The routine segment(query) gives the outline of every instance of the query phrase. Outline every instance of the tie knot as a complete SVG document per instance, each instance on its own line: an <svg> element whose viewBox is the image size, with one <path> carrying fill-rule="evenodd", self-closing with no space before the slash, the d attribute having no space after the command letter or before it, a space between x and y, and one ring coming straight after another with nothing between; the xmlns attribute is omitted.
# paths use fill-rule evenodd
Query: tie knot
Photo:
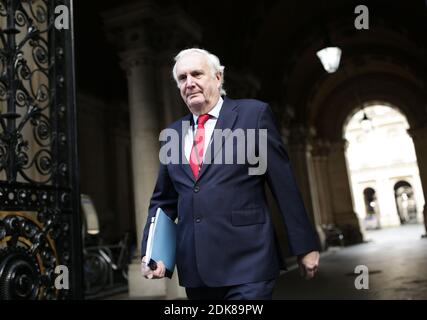
<svg viewBox="0 0 427 320"><path fill-rule="evenodd" d="M197 120L197 124L199 125L204 126L204 125L209 118L211 116L208 114L203 114L199 116Z"/></svg>

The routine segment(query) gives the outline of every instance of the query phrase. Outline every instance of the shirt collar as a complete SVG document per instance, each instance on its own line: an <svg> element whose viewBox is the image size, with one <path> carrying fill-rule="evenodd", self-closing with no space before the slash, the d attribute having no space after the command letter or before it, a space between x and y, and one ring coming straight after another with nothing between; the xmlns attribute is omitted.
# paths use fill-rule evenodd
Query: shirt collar
<svg viewBox="0 0 427 320"><path fill-rule="evenodd" d="M220 96L218 101L217 103L208 113L212 118L217 119L218 119L220 113L221 107L222 109L223 100L221 96ZM194 114L193 115L193 119L195 124L197 123L198 116Z"/></svg>

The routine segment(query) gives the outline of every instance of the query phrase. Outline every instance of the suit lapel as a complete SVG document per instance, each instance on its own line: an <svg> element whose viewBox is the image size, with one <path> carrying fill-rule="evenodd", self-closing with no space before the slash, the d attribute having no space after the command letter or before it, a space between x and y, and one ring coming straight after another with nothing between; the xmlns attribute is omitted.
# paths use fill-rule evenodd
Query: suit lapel
<svg viewBox="0 0 427 320"><path fill-rule="evenodd" d="M217 130L221 130L228 129L232 130L235 122L237 118L237 112L234 110L237 106L236 101L232 100L225 97L214 131ZM218 150L214 150L215 142L215 135L213 132L211 142L208 146L208 150L207 150L205 155L205 159L210 159L209 163L203 163L199 174L198 179L200 179L213 162L216 155L219 151L221 151L226 139L231 132L230 131L223 141L222 140L221 146ZM189 167L189 165L186 166Z"/></svg>
<svg viewBox="0 0 427 320"><path fill-rule="evenodd" d="M179 151L180 149L180 165L183 171L188 175L191 180L195 181L195 178L193 174L189 165L188 161L185 156L185 137L187 133L189 128L193 123L193 118L191 113L185 117L182 121L180 128L177 130L179 130L180 146Z"/></svg>

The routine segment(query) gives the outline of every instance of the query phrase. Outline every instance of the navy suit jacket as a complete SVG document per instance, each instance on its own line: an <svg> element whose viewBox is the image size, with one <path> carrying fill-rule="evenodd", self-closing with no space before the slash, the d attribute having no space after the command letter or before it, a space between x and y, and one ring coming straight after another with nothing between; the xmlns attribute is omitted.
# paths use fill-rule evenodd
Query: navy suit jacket
<svg viewBox="0 0 427 320"><path fill-rule="evenodd" d="M215 164L220 156L224 158L224 152L212 152L213 140L205 155L211 159L211 164L203 164L196 182L188 163L161 165L150 204L148 217L142 240L142 256L145 255L150 218L155 215L157 207L161 207L173 220L177 219L177 267L180 285L187 287L207 286L211 287L226 286L267 280L278 277L282 262L265 193L265 182L267 182L277 202L286 227L290 249L293 254L300 255L319 249L317 238L307 215L291 169L290 163L270 108L266 103L255 100L233 100L225 97L215 129L267 129L267 169L263 175L248 175L248 168L252 166L247 162L238 164L234 153L234 164ZM170 126L178 132L181 141L182 135L187 132L188 126L182 128L182 123L193 123L190 113ZM181 158L184 149L181 143L179 150ZM256 142L256 152L261 150Z"/></svg>

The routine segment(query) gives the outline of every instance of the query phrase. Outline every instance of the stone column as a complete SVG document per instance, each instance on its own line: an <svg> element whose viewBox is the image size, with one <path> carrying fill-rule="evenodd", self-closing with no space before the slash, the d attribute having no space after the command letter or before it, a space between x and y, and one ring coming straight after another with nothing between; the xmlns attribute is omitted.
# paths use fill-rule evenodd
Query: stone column
<svg viewBox="0 0 427 320"><path fill-rule="evenodd" d="M411 137L412 137L415 149L419 171L420 178L422 186L423 193L424 199L427 199L427 127L421 127L419 128L409 129L408 132ZM425 231L424 237L427 237L427 207L425 202L424 204L423 212Z"/></svg>
<svg viewBox="0 0 427 320"><path fill-rule="evenodd" d="M424 206L425 200L423 192L423 189L421 181L419 174L419 171L418 166L414 171L414 176L412 182L417 209L417 221L425 221L423 213Z"/></svg>
<svg viewBox="0 0 427 320"><path fill-rule="evenodd" d="M309 176L313 177L310 182L313 192L313 199L314 209L318 211L319 221L320 224L328 224L335 223L333 218L331 204L330 183L328 173L328 159L330 147L329 143L321 139L317 139L312 143L311 156L311 162L313 174Z"/></svg>
<svg viewBox="0 0 427 320"><path fill-rule="evenodd" d="M318 224L319 220L313 209L313 204L311 192L308 160L310 151L309 138L309 133L306 127L300 126L294 126L291 130L289 138L289 155L295 177L303 199L304 204L311 220L314 226Z"/></svg>
<svg viewBox="0 0 427 320"><path fill-rule="evenodd" d="M291 129L288 137L286 137L289 142L289 155L297 183L301 192L302 198L310 219L317 234L320 243L323 249L324 248L325 236L321 226L321 220L319 208L317 201L318 197L316 185L314 181L316 180L313 174L311 155L311 146L310 141L315 132L301 125L294 125Z"/></svg>
<svg viewBox="0 0 427 320"><path fill-rule="evenodd" d="M343 231L346 245L359 243L363 241L363 237L360 228L359 221L356 214L353 209L352 199L345 155L346 141L339 141L331 143L331 147L328 162L328 172L330 184L330 195L334 220L338 227Z"/></svg>
<svg viewBox="0 0 427 320"><path fill-rule="evenodd" d="M159 131L159 121L157 111L158 107L156 94L155 65L152 52L146 48L142 48L121 53L122 65L127 71L129 101L132 160L135 206L135 218L137 235L138 253L140 252L140 245L142 234L147 218L149 204L157 176L159 165L158 155L159 149L158 135ZM129 267L129 292L131 296L161 296L166 294L165 281L150 281L141 277L140 270L140 256Z"/></svg>
<svg viewBox="0 0 427 320"><path fill-rule="evenodd" d="M155 94L156 90L155 82L154 64L151 53L148 51L139 50L122 54L123 64L127 70L130 118L132 162L134 181L135 203L136 219L138 239L142 239L142 229L146 221L150 197L156 180L159 164L158 158L159 144L158 138L159 130L156 98ZM140 243L137 248L140 249Z"/></svg>

